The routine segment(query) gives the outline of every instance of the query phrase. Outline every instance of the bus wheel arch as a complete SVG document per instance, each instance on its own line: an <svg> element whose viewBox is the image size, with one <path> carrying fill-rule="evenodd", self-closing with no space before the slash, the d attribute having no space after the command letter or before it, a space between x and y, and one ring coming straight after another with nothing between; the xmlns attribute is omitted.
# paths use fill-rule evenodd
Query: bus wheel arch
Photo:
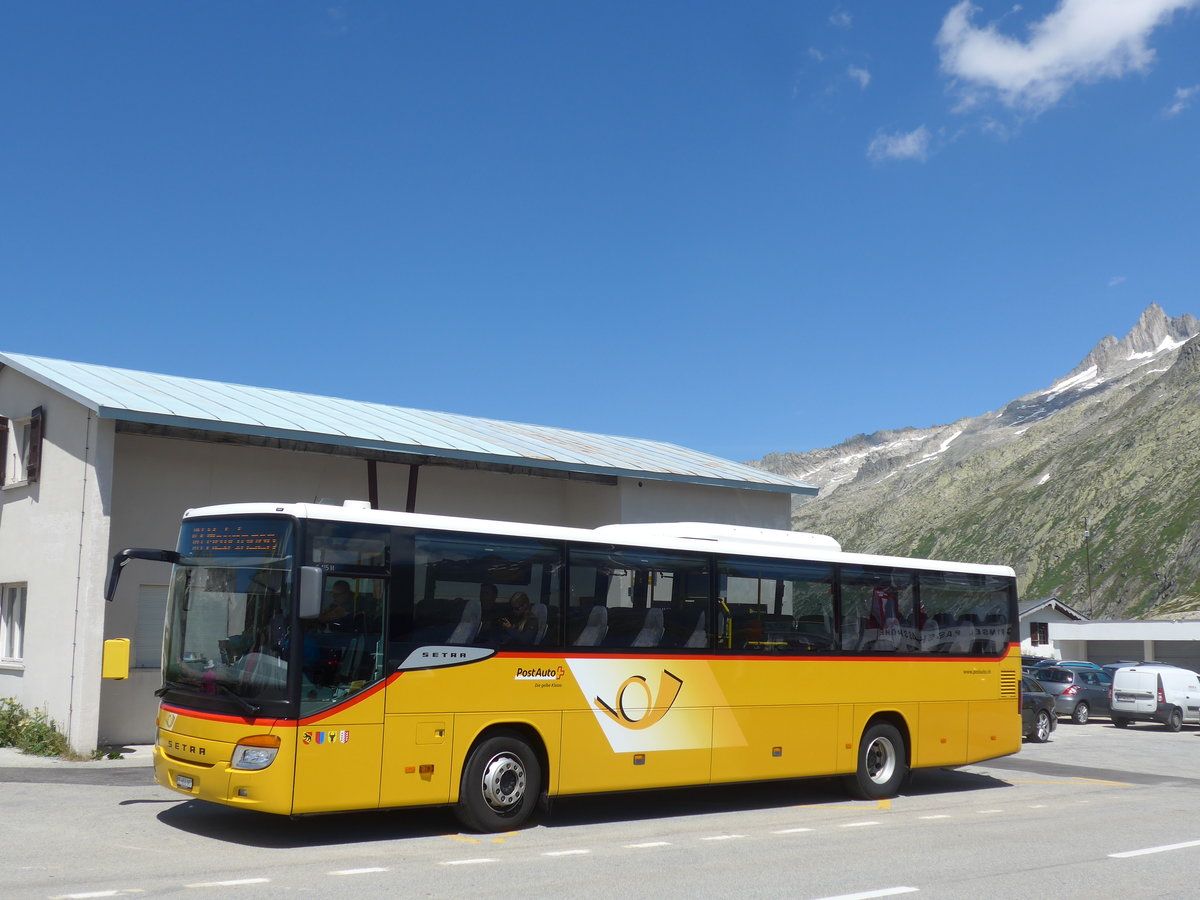
<svg viewBox="0 0 1200 900"><path fill-rule="evenodd" d="M538 733L530 727L517 724L507 724L487 728L477 736L465 758L461 773L458 799L453 810L461 823L469 830L486 833L516 829L527 823L542 802L546 791L548 763L545 747Z"/></svg>
<svg viewBox="0 0 1200 900"><path fill-rule="evenodd" d="M856 771L844 778L845 787L853 796L867 800L885 799L896 795L911 773L911 741L906 722L897 714L880 714L871 718L863 729L858 745Z"/></svg>

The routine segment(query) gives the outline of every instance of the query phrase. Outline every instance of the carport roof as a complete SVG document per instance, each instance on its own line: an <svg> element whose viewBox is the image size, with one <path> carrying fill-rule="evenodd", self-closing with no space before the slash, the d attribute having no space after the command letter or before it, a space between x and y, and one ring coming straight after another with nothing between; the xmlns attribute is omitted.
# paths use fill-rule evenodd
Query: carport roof
<svg viewBox="0 0 1200 900"><path fill-rule="evenodd" d="M367 402L153 373L11 353L0 352L0 367L6 365L80 403L100 417L117 421L221 435L238 435L362 450L555 471L630 477L806 495L817 494L816 486L668 443L414 409Z"/></svg>

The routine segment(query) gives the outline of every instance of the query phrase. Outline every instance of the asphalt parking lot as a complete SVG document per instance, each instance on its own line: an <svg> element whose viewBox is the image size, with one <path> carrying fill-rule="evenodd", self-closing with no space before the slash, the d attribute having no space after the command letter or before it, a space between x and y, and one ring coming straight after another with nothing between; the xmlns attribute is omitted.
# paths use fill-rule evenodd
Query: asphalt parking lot
<svg viewBox="0 0 1200 900"><path fill-rule="evenodd" d="M1200 781L1200 727L1186 724L1180 732L1173 733L1156 724L1134 724L1124 729L1115 728L1107 717L1096 716L1086 725L1075 725L1067 718L1060 718L1057 727L1047 744L1025 742L1019 755L983 764L1001 771L1013 769L1085 777L1088 772L1093 777L1129 781L1133 783L1158 783L1164 780Z"/></svg>
<svg viewBox="0 0 1200 900"><path fill-rule="evenodd" d="M1118 729L1102 718L1080 727L1063 721L1047 744L1027 744L1015 755L962 768L919 771L899 797L884 801L850 801L835 778L560 799L549 816L526 830L498 835L465 835L446 809L435 809L286 819L190 801L152 784L145 757L71 764L48 761L18 766L0 752L0 834L10 848L19 834L24 851L6 873L6 897L71 898L147 894L228 897L282 891L361 897L444 896L488 892L489 896L529 898L547 896L682 898L693 900L699 890L710 896L831 898L882 897L911 893L937 898L1027 896L1063 898L1193 897L1200 864L1200 825L1194 812L1200 801L1200 728L1189 726L1175 734L1153 725Z"/></svg>

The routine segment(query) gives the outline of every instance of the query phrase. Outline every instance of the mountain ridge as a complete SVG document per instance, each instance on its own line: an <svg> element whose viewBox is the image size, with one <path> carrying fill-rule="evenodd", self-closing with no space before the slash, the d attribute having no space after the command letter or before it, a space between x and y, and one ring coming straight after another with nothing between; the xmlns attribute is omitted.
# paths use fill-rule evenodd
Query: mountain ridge
<svg viewBox="0 0 1200 900"><path fill-rule="evenodd" d="M1200 598L1200 504L1189 495L1200 474L1200 321L1188 314L1170 319L1158 304L1150 304L1125 338L1103 337L1075 368L1046 388L1021 396L995 411L928 428L904 428L854 436L834 446L801 453L773 453L752 464L816 484L822 493L794 507L793 528L830 534L855 551L1013 564L1024 596L1056 595L1093 615L1143 616L1163 606Z"/></svg>

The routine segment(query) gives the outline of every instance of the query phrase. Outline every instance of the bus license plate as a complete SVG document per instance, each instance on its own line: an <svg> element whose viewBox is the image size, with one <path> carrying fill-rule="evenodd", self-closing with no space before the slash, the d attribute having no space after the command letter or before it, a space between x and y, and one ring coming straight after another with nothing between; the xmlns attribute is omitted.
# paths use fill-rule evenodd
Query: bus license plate
<svg viewBox="0 0 1200 900"><path fill-rule="evenodd" d="M193 781L192 777L181 775L176 775L176 785L179 789L184 790L191 791L193 787Z"/></svg>

